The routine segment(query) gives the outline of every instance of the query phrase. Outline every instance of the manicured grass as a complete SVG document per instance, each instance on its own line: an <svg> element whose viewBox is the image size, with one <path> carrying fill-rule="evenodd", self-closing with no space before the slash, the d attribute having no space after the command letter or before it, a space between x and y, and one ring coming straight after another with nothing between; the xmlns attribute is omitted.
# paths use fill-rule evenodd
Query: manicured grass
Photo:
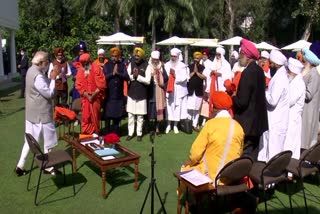
<svg viewBox="0 0 320 214"><path fill-rule="evenodd" d="M26 187L28 176L17 177L13 171L19 157L23 145L24 123L24 99L18 99L19 91L15 90L0 91L1 100L0 107L0 135L1 139L0 172L0 213L7 213L113 213L139 213L150 181L150 159L151 145L148 135L144 137L142 142L137 142L135 138L129 142L125 142L125 136L121 138L121 144L140 154L141 156L139 167L140 190L134 191L134 167L121 167L107 172L107 190L108 196L105 200L101 196L101 176L98 168L87 160L83 155L78 155L77 160L79 169L75 176L76 190L76 196L72 197L71 177L67 175L67 186L63 185L61 177L43 176L39 194L40 205L36 208L33 203L35 190L27 191ZM174 172L179 171L182 164L187 158L191 145L197 134L189 135L181 133L177 135L172 133L155 138L155 172L156 182L162 198L165 199L165 206L168 213L176 213L177 198L176 193L177 181L173 175ZM276 191L274 199L268 202L270 213L290 213L287 193ZM320 188L312 181L306 184L309 213L319 213ZM304 213L304 206L302 193L297 193L293 198L294 213ZM32 175L31 185L35 186L39 171L35 168ZM69 153L71 150L64 141L59 141L58 149L66 149ZM160 213L161 206L155 193L155 212ZM143 213L150 213L150 193ZM259 213L264 213L264 205L262 202L259 206ZM25 167L29 169L31 162L31 153ZM123 129L126 133L126 122L122 122ZM66 173L70 175L70 167L66 166Z"/></svg>

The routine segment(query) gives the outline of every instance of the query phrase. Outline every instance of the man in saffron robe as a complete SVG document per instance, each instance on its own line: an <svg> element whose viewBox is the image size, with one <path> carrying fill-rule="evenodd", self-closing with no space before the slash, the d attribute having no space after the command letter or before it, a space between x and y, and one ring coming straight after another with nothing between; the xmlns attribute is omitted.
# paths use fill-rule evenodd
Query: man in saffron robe
<svg viewBox="0 0 320 214"><path fill-rule="evenodd" d="M79 92L81 97L82 117L81 126L81 130L83 134L91 134L95 133L98 134L100 130L100 116L101 104L103 100L106 86L106 82L104 74L100 68L95 64L90 63L90 55L87 53L83 53L79 59L79 63L74 63L78 70L76 78L76 88Z"/></svg>
<svg viewBox="0 0 320 214"><path fill-rule="evenodd" d="M98 57L93 63L97 64L101 69L102 71L104 66L108 61L108 60L105 56L105 50L103 49L99 49L97 53L98 55Z"/></svg>

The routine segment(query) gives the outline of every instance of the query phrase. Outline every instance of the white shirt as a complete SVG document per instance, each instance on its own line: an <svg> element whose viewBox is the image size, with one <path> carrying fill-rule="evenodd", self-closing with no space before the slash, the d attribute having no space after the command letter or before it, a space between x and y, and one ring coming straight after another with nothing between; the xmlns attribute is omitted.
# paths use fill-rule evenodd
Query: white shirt
<svg viewBox="0 0 320 214"><path fill-rule="evenodd" d="M69 64L68 62L67 65L67 71L66 75L67 78L65 78L65 76L63 74L62 76L62 81L63 83L67 81L67 79L68 77L69 78L72 74ZM48 78L50 78L51 71L53 70L53 63L50 63L48 73ZM61 73L64 74L65 71L64 72L64 68L63 67ZM58 74L56 78L58 80L60 78Z"/></svg>

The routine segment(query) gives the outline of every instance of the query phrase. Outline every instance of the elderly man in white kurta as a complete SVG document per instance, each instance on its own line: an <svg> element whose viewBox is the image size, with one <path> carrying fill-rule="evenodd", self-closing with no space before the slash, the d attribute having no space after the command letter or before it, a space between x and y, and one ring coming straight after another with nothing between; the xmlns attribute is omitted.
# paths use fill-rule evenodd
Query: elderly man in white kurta
<svg viewBox="0 0 320 214"><path fill-rule="evenodd" d="M260 140L258 160L261 161L268 161L274 156L283 150L288 127L289 119L289 102L290 98L289 89L289 81L286 67L287 63L287 59L280 51L276 50L272 50L270 54L270 66L277 68L276 74L274 76L270 81L266 94L267 106L268 120L269 130L263 133L262 140Z"/></svg>
<svg viewBox="0 0 320 214"><path fill-rule="evenodd" d="M320 93L320 76L316 68L320 63L320 52L319 43L313 43L310 47L310 49L306 48L302 48L303 57L305 62L304 65L305 67L302 73L304 81L306 85L306 92L305 103L302 116L302 143L301 148L308 149L317 143L318 132L319 120Z"/></svg>
<svg viewBox="0 0 320 214"><path fill-rule="evenodd" d="M231 70L231 67L229 63L225 58L224 55L225 55L225 51L224 48L220 47L216 48L216 55L213 61L213 70L212 74L214 74L215 80L215 87L216 91L226 91L226 89L224 85L225 80L230 79L228 80L232 80L233 78L233 74ZM213 80L211 80L210 85L212 81Z"/></svg>
<svg viewBox="0 0 320 214"><path fill-rule="evenodd" d="M188 93L187 86L187 82L189 78L189 70L187 66L183 62L179 61L179 56L181 52L178 48L174 48L170 50L171 58L165 65L165 69L169 77L168 86L172 77L174 78L174 86L173 90L168 93L168 89L166 94L167 102L167 117L168 123L167 127L165 131L168 134L171 129L171 121L175 122L173 128L175 134L179 133L177 125L180 119L184 119L188 117L187 108L187 97Z"/></svg>
<svg viewBox="0 0 320 214"><path fill-rule="evenodd" d="M54 67L50 73L49 80L45 73L48 71L49 64L48 57L48 53L39 50L32 59L32 66L28 70L26 78L26 99L25 114L26 118L25 123L25 132L31 134L39 143L40 135L41 133L43 135L44 145L44 153L48 153L50 149L57 145L57 136L55 127L53 121L53 116L52 97L54 93L55 85L55 81L59 71ZM26 139L21 153L20 159L14 172L19 176L27 174L24 168L25 162L30 149ZM58 172L51 167L45 171L54 175Z"/></svg>
<svg viewBox="0 0 320 214"><path fill-rule="evenodd" d="M289 123L285 142L284 147L284 151L289 150L293 152L292 157L296 159L300 158L301 139L302 125L302 115L305 99L306 87L302 77L301 73L304 67L302 63L298 60L289 57L288 71L290 96Z"/></svg>

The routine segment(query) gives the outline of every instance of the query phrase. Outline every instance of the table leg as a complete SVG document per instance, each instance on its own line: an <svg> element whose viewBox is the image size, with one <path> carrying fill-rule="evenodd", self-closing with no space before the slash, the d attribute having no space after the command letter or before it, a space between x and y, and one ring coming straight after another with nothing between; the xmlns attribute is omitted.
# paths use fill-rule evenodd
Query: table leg
<svg viewBox="0 0 320 214"><path fill-rule="evenodd" d="M138 180L138 163L135 163L135 182L134 187L136 191L137 191L139 187Z"/></svg>
<svg viewBox="0 0 320 214"><path fill-rule="evenodd" d="M190 188L186 187L186 197L185 201L186 199L185 204L185 214L189 214L189 197L188 199L189 195L189 189Z"/></svg>
<svg viewBox="0 0 320 214"><path fill-rule="evenodd" d="M177 203L177 214L181 214L181 201L180 200L181 196L180 185L180 181L178 178L178 182L177 195L178 200Z"/></svg>
<svg viewBox="0 0 320 214"><path fill-rule="evenodd" d="M102 171L102 197L105 198L106 198L107 194L106 196L106 171Z"/></svg>
<svg viewBox="0 0 320 214"><path fill-rule="evenodd" d="M72 157L74 172L77 172L77 168L76 157L76 148L75 150L74 146L72 146Z"/></svg>

